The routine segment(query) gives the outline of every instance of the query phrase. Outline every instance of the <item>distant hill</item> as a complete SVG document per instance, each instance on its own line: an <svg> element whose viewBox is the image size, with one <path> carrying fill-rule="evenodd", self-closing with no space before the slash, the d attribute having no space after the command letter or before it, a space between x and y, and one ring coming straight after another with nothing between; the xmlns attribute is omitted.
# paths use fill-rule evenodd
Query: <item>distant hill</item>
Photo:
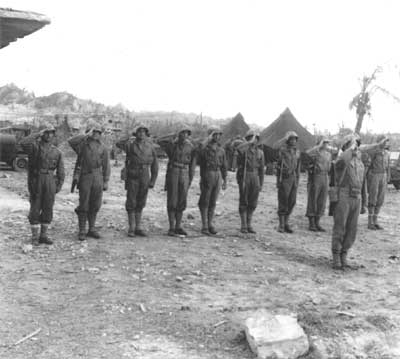
<svg viewBox="0 0 400 359"><path fill-rule="evenodd" d="M125 133L129 133L139 123L143 123L149 127L153 135L160 135L177 130L184 123L195 127L201 134L209 124L223 126L231 119L215 119L201 114L159 111L130 111L121 104L109 106L89 100L79 98L67 92L58 92L45 96L36 97L34 93L20 88L14 84L8 84L0 88L0 121L17 124L22 123L29 124L38 127L48 122L58 125L66 117L70 128L85 128L94 121L108 128L119 128Z"/></svg>
<svg viewBox="0 0 400 359"><path fill-rule="evenodd" d="M9 84L0 88L0 104L4 105L19 104L27 104L34 100L35 99L35 95L31 92L29 92L23 89L18 88L17 86L13 84Z"/></svg>

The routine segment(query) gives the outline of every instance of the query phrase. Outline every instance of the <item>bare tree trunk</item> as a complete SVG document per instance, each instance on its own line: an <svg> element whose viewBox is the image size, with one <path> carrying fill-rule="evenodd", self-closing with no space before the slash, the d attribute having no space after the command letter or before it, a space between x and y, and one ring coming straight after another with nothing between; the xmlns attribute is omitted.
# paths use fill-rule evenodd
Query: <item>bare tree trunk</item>
<svg viewBox="0 0 400 359"><path fill-rule="evenodd" d="M366 112L362 112L358 114L357 115L357 120L355 129L355 133L360 134L361 129L365 113Z"/></svg>

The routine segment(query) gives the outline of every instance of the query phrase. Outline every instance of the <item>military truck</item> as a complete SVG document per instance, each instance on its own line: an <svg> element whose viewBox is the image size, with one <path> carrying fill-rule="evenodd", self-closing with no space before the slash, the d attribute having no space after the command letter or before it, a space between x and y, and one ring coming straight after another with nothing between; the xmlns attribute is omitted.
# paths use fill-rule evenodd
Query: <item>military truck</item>
<svg viewBox="0 0 400 359"><path fill-rule="evenodd" d="M28 164L28 158L27 154L23 152L20 142L23 137L28 136L31 132L31 128L21 127L13 127L5 127L0 129L0 161L5 163L16 171L22 171L26 169Z"/></svg>
<svg viewBox="0 0 400 359"><path fill-rule="evenodd" d="M393 186L398 190L400 190L400 151L391 151L390 154L390 158L389 162L390 168L390 176L389 183L394 185Z"/></svg>

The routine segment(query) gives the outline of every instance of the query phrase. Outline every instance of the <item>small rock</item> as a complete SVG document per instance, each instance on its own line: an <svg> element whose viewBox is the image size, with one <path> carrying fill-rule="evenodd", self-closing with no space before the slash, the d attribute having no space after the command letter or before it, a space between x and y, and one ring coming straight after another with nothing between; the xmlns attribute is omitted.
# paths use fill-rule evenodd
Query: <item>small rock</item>
<svg viewBox="0 0 400 359"><path fill-rule="evenodd" d="M179 282L183 281L183 278L179 276L178 276L174 279L177 279L175 280Z"/></svg>
<svg viewBox="0 0 400 359"><path fill-rule="evenodd" d="M297 318L286 315L275 315L265 310L259 310L246 319L245 324L245 329L246 337L252 351L261 359L275 358L278 359L295 359L309 351L309 344L308 339L303 330L297 322Z"/></svg>
<svg viewBox="0 0 400 359"><path fill-rule="evenodd" d="M187 219L191 219L192 220L196 218L191 214L190 213L187 215Z"/></svg>
<svg viewBox="0 0 400 359"><path fill-rule="evenodd" d="M32 244L25 244L23 245L22 245L21 249L24 254L26 254L32 251L33 249L33 248Z"/></svg>

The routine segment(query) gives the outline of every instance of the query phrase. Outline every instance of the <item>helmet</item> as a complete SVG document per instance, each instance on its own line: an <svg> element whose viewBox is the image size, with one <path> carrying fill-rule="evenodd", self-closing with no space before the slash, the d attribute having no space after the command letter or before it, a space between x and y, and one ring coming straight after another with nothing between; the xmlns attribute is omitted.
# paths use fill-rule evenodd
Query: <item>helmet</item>
<svg viewBox="0 0 400 359"><path fill-rule="evenodd" d="M99 132L101 135L103 132L103 131L102 127L98 124L93 124L90 126L88 126L85 132L87 133L91 132L91 133L95 132Z"/></svg>
<svg viewBox="0 0 400 359"><path fill-rule="evenodd" d="M255 136L259 141L260 136L258 132L254 130L250 130L252 129L248 130L244 137L247 139L248 137Z"/></svg>
<svg viewBox="0 0 400 359"><path fill-rule="evenodd" d="M341 145L343 146L341 146L342 148L349 144L350 143L354 141L357 141L357 136L356 136L353 134L348 134L350 135L346 135L343 139Z"/></svg>
<svg viewBox="0 0 400 359"><path fill-rule="evenodd" d="M139 124L134 130L132 134L132 135L137 136L138 131L142 129L144 129L146 133L147 136L151 136L150 135L148 127L142 124Z"/></svg>
<svg viewBox="0 0 400 359"><path fill-rule="evenodd" d="M286 133L286 137L285 135L286 139L288 139L293 137L297 139L298 139L298 136L296 132L294 131L289 131Z"/></svg>
<svg viewBox="0 0 400 359"><path fill-rule="evenodd" d="M42 131L43 134L47 132L51 132L55 133L56 131L55 127L51 125L47 125Z"/></svg>
<svg viewBox="0 0 400 359"><path fill-rule="evenodd" d="M220 128L215 126L213 126L208 129L208 134L209 136L213 136L215 134L221 134L222 136L222 132Z"/></svg>
<svg viewBox="0 0 400 359"><path fill-rule="evenodd" d="M191 135L192 131L190 127L189 126L185 126L181 128L178 132L178 134L179 134L183 132L188 132L189 136Z"/></svg>

